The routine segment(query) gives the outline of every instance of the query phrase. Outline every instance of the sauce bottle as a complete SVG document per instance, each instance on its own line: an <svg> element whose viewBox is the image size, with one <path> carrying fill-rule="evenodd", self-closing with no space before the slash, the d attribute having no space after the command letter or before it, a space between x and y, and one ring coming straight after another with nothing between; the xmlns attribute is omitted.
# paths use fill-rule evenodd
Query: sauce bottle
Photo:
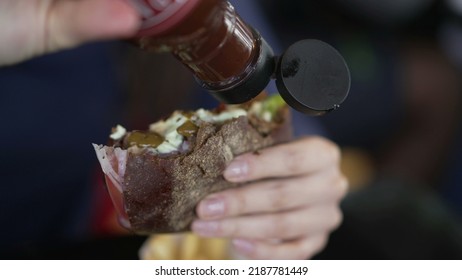
<svg viewBox="0 0 462 280"><path fill-rule="evenodd" d="M318 115L338 107L347 96L350 84L349 72L345 62L337 51L325 43L315 40L304 40L293 45L280 57L275 57L271 48L255 29L244 22L227 0L128 0L139 12L144 19L136 40L141 48L150 51L169 51L193 73L198 83L221 102L235 104L247 102L259 94L267 85L273 76L277 78L276 84L281 95L290 106L304 113Z"/></svg>

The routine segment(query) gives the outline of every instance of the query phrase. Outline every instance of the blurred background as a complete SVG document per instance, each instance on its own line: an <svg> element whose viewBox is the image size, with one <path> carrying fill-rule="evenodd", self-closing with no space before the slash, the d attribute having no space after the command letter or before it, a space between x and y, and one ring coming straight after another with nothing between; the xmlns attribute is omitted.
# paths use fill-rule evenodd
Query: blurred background
<svg viewBox="0 0 462 280"><path fill-rule="evenodd" d="M333 235L327 249L317 257L322 258L346 259L385 258L397 259L406 258L461 258L461 233L460 229L462 172L460 141L461 76L462 23L459 12L462 1L400 0L392 1L340 0L312 1L273 1L260 1L276 33L284 46L303 38L318 38L333 44L347 60L352 76L352 85L349 97L339 110L318 119L329 137L339 144L343 151L343 169L349 178L352 190L343 204L345 222Z"/></svg>
<svg viewBox="0 0 462 280"><path fill-rule="evenodd" d="M352 0L347 1L333 0L231 0L244 20L258 29L278 54L295 41L308 38L322 39L337 48L349 65L352 77L350 96L339 110L317 119L294 112L294 124L298 135L317 134L328 137L340 145L343 153L342 168L350 180L351 190L343 203L344 224L332 234L328 247L315 258L322 259L462 259L462 133L461 113L462 91L462 0L394 0L386 1ZM138 250L146 237L131 235L118 225L91 143L106 143L110 128L119 123L134 129L143 129L149 124L175 110L215 106L216 102L206 93L198 88L189 72L169 55L143 52L125 42L105 42L86 45L76 49L35 59L18 65L0 68L1 166L0 223L3 228L0 234L0 258L84 258L125 259L138 258ZM270 85L267 91L275 91L274 85Z"/></svg>

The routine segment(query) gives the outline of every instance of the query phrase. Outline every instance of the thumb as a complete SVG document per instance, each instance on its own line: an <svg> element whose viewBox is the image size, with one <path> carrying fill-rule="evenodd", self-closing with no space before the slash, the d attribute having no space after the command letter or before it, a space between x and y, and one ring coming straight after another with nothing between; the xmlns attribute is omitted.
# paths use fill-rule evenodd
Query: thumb
<svg viewBox="0 0 462 280"><path fill-rule="evenodd" d="M46 38L46 43L47 51L53 51L61 49L73 47L83 43L107 39L125 38L135 35L141 23L141 19L135 10L129 4L122 0L58 0L53 1L49 11Z"/></svg>

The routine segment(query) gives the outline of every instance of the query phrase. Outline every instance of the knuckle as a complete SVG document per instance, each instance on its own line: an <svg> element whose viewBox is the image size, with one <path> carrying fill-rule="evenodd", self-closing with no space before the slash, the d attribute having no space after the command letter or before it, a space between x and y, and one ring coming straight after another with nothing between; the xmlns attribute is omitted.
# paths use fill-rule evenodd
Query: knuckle
<svg viewBox="0 0 462 280"><path fill-rule="evenodd" d="M337 162L339 161L341 156L341 152L339 146L333 142L329 140L325 139L322 139L322 142L321 139L319 143L320 147L320 150L322 150L326 156L328 160L334 161Z"/></svg>
<svg viewBox="0 0 462 280"><path fill-rule="evenodd" d="M325 155L326 153L327 160L334 162L340 162L341 155L341 151L339 147L339 146L332 142L327 140L322 144L324 145L323 148Z"/></svg>
<svg viewBox="0 0 462 280"><path fill-rule="evenodd" d="M349 186L350 186L349 180L346 176L342 174L340 180L340 184L339 182L341 196L342 198L345 197L349 190Z"/></svg>
<svg viewBox="0 0 462 280"><path fill-rule="evenodd" d="M334 183L335 194L335 198L340 199L342 199L347 194L349 187L349 183L348 179L345 175L341 174L340 174L337 179L335 185Z"/></svg>
<svg viewBox="0 0 462 280"><path fill-rule="evenodd" d="M328 139L317 136L309 138L307 138L308 143L305 144L308 145L312 145L312 150L316 151L318 156L320 160L331 163L332 162L340 162L341 155L341 151L338 145Z"/></svg>
<svg viewBox="0 0 462 280"><path fill-rule="evenodd" d="M277 210L286 208L286 207L290 200L290 194L284 183L277 181L279 182L275 182L268 194L268 204L270 210Z"/></svg>
<svg viewBox="0 0 462 280"><path fill-rule="evenodd" d="M305 163L310 160L312 156L312 152L310 146L314 140L310 137L306 137L301 139L294 143L296 145L287 145L288 148L284 150L285 155L284 156L284 162L282 166L284 168L292 173L302 173L306 167Z"/></svg>
<svg viewBox="0 0 462 280"><path fill-rule="evenodd" d="M307 258L311 258L321 251L326 247L327 243L328 240L327 235L321 235L323 236L316 237L310 249L310 256Z"/></svg>
<svg viewBox="0 0 462 280"><path fill-rule="evenodd" d="M293 148L295 149L287 149L285 152L285 160L282 166L283 168L289 172L289 174L296 174L303 173L305 167L303 163L304 162L305 162L307 157L305 152L302 150L297 149Z"/></svg>
<svg viewBox="0 0 462 280"><path fill-rule="evenodd" d="M302 260L305 259L310 259L313 255L312 251L309 245L304 245L306 246L300 246L298 247L299 249L295 251L294 259Z"/></svg>
<svg viewBox="0 0 462 280"><path fill-rule="evenodd" d="M284 215L280 214L278 215L273 215L269 218L267 231L268 237L273 238L287 238L290 232L290 228L289 219L287 219Z"/></svg>
<svg viewBox="0 0 462 280"><path fill-rule="evenodd" d="M242 236L241 232L241 228L239 223L235 222L224 222L222 223L221 223L218 229L218 236L237 237L238 237Z"/></svg>
<svg viewBox="0 0 462 280"><path fill-rule="evenodd" d="M294 243L294 259L308 259L312 257L313 255L312 250L313 252L312 246L313 248L312 241L313 237L306 237L302 239L301 239Z"/></svg>
<svg viewBox="0 0 462 280"><path fill-rule="evenodd" d="M330 229L332 230L336 228L342 223L343 219L343 214L339 207L335 207L331 210L329 228Z"/></svg>
<svg viewBox="0 0 462 280"><path fill-rule="evenodd" d="M232 199L229 199L228 203L229 203L228 207L230 212L232 212L228 214L233 215L238 215L242 213L246 213L248 210L249 205L248 205L245 192L245 189L241 187L242 188L235 189L234 193L233 191Z"/></svg>

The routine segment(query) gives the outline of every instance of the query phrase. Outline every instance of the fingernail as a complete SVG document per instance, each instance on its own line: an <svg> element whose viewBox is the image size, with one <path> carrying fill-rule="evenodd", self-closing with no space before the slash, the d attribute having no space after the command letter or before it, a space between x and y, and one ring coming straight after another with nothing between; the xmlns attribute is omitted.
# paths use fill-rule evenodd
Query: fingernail
<svg viewBox="0 0 462 280"><path fill-rule="evenodd" d="M248 164L246 161L240 160L235 160L230 163L230 165L225 169L224 174L225 178L230 179L243 179L247 176L249 169Z"/></svg>
<svg viewBox="0 0 462 280"><path fill-rule="evenodd" d="M255 249L255 244L252 242L247 240L241 239L235 239L231 241L235 249L241 253L246 254L252 253Z"/></svg>
<svg viewBox="0 0 462 280"><path fill-rule="evenodd" d="M201 218L219 218L223 216L225 212L225 207L223 199L217 198L208 198L201 202L200 206L199 211Z"/></svg>
<svg viewBox="0 0 462 280"><path fill-rule="evenodd" d="M206 237L214 237L218 233L219 227L219 223L215 221L205 221L197 220L199 221L194 221L192 225L191 226L192 231L201 236Z"/></svg>

